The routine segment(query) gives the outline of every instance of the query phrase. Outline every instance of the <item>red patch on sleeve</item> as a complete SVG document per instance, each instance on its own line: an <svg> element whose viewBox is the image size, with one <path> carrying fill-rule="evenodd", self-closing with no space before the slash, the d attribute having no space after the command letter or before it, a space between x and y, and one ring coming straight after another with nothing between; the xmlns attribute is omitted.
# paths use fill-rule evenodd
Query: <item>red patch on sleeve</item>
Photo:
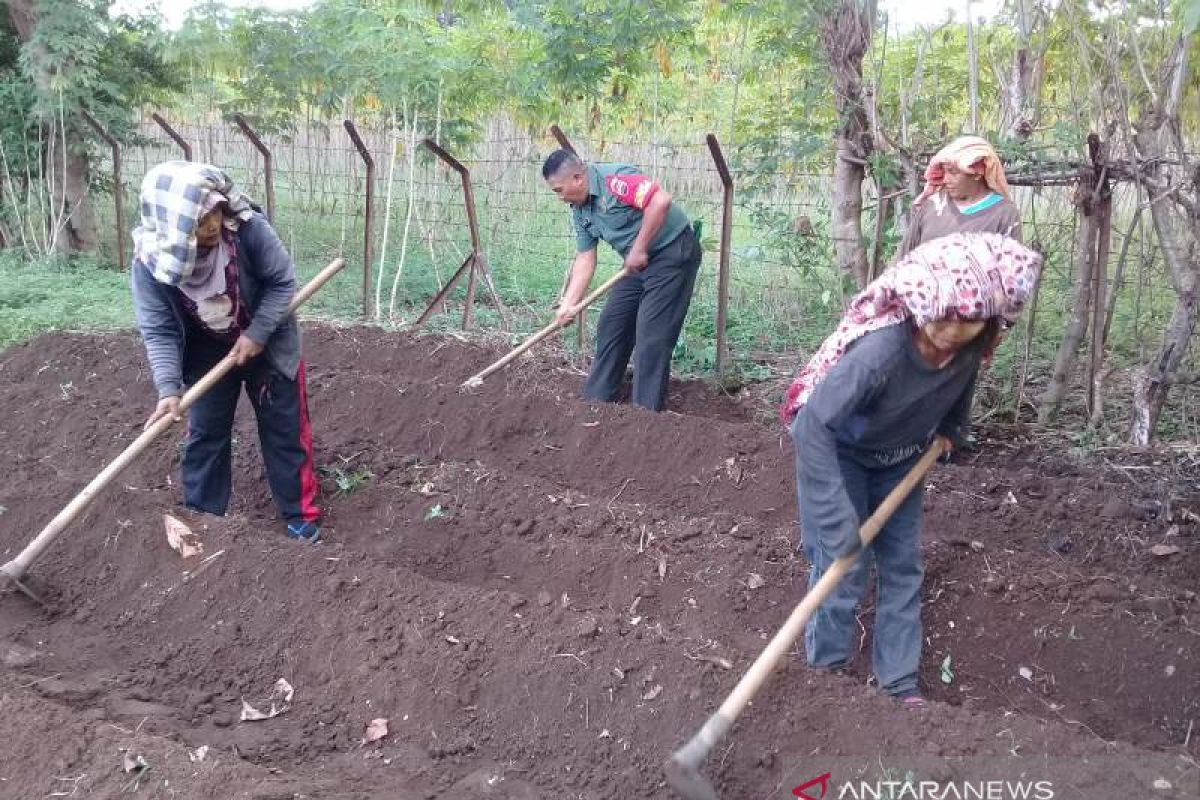
<svg viewBox="0 0 1200 800"><path fill-rule="evenodd" d="M606 185L609 191L616 199L625 204L643 211L659 187L657 183L648 177L638 174L619 174L607 176Z"/></svg>

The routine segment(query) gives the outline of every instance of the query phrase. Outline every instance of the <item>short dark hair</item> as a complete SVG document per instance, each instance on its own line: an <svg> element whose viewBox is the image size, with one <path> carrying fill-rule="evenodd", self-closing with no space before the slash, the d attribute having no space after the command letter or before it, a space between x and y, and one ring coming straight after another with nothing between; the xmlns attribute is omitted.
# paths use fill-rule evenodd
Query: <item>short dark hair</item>
<svg viewBox="0 0 1200 800"><path fill-rule="evenodd" d="M576 169L582 171L583 161L574 153L564 149L558 149L551 153L544 162L542 169L543 179L547 179L565 169Z"/></svg>

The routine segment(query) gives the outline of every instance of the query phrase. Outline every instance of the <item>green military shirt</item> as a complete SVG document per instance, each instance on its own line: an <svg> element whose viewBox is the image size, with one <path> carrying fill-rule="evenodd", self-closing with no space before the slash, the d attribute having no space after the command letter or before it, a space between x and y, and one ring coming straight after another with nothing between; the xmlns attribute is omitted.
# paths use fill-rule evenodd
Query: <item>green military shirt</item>
<svg viewBox="0 0 1200 800"><path fill-rule="evenodd" d="M623 257L628 253L640 230L646 205L659 188L656 182L641 174L633 167L621 164L589 164L586 169L590 197L582 204L571 208L579 253L596 249L599 240L604 240ZM664 247L680 235L690 224L688 217L673 201L662 226L648 250L651 255Z"/></svg>

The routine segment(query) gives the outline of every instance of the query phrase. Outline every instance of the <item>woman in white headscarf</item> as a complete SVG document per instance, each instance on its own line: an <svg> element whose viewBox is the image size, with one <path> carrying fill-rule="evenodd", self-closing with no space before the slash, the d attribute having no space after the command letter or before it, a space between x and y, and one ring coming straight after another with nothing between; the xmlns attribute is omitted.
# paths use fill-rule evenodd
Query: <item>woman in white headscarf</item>
<svg viewBox="0 0 1200 800"><path fill-rule="evenodd" d="M293 261L267 220L218 168L205 164L173 160L156 166L143 179L140 194L141 224L134 230L135 252L131 267L135 314L147 351L159 400L146 425L177 412L184 386L194 383L225 356L233 353L238 366L189 408L187 441L182 460L183 504L194 510L223 516L228 507L232 480L232 424L243 384L256 413L262 452L272 493L290 538L314 543L320 540L311 436L298 325L287 309L296 287Z"/></svg>
<svg viewBox="0 0 1200 800"><path fill-rule="evenodd" d="M948 144L932 158L924 173L925 188L914 202L910 224L896 257L901 259L918 246L954 233L996 233L1021 241L1020 211L1011 199L1008 182L998 154L986 140L975 136L962 136Z"/></svg>

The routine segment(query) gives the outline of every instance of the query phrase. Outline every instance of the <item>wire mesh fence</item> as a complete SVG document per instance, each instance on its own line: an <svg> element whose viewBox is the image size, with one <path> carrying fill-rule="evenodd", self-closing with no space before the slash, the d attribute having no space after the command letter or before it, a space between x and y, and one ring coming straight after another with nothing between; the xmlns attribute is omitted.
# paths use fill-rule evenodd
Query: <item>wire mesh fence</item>
<svg viewBox="0 0 1200 800"><path fill-rule="evenodd" d="M356 128L375 165L370 262L362 279L366 219L366 165L339 120L304 125L289 133L260 135L273 156L275 226L304 276L312 275L332 257L345 256L351 268L313 303L310 313L341 319L361 318L363 306L378 321L411 322L473 250L460 177L420 144L435 132L361 121ZM854 286L836 269L828 226L832 188L829 173L807 164L764 171L728 152L734 182L727 331L735 355L745 363L763 362L767 353L784 353L787 366L798 364L832 328ZM549 317L575 252L569 210L546 187L539 172L543 159L559 145L549 133L533 135L497 118L477 144L450 152L470 170L481 243L515 335L540 327ZM630 163L658 180L701 226L705 258L678 356L697 373L710 369L715 359L717 273L723 185L702 133L676 141L607 140L568 130L572 144L586 160ZM1071 186L1014 188L1027 240L1047 255L1039 302L1028 330L1021 326L999 360L996 403L1016 403L1010 378L1018 358L1025 360L1029 396L1035 394L1069 315L1078 219ZM1150 224L1136 209L1147 201L1133 184L1117 184L1114 197L1113 260L1107 294L1113 297L1109 345L1115 364L1130 366L1152 354L1175 299ZM262 202L265 183L262 155L232 121L212 119L171 121L174 128L192 147L193 158L224 168L247 193ZM137 181L155 163L183 155L157 124L147 118L140 131L143 144L124 150L124 182L128 224L137 224ZM109 205L99 204L103 255L115 259L117 232ZM466 283L451 293L438 324L456 325ZM481 326L499 326L486 287L480 287L477 319ZM1190 386L1174 395L1180 424L1193 425L1183 407L1191 400ZM617 255L602 246L598 276L618 268ZM863 229L871 236L874 201L867 189ZM894 244L900 233L889 224L883 234Z"/></svg>

